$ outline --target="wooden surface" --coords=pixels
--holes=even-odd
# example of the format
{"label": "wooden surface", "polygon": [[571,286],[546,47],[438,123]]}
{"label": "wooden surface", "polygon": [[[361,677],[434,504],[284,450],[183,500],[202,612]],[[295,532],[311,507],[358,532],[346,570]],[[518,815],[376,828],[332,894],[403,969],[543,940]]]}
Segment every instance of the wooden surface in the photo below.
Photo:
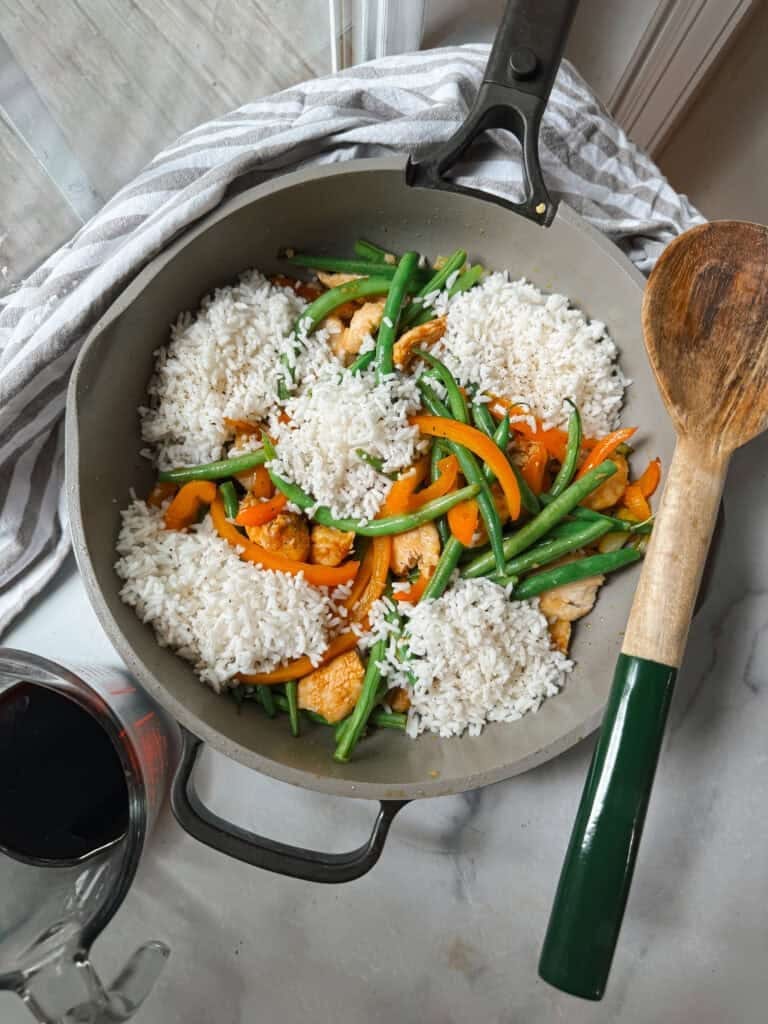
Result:
{"label": "wooden surface", "polygon": [[0,178],[4,186],[0,203],[0,267],[5,267],[0,290],[17,280],[65,240],[91,214],[176,136],[203,121],[300,81],[329,71],[327,6],[320,0],[67,0],[53,4],[45,0],[0,0]]}
{"label": "wooden surface", "polygon": [[667,247],[650,277],[643,301],[643,325],[646,348],[663,397],[679,436],[624,639],[623,652],[677,667],[681,662],[701,576],[715,521],[731,453],[768,427],[768,228],[748,223],[722,221],[693,228]]}

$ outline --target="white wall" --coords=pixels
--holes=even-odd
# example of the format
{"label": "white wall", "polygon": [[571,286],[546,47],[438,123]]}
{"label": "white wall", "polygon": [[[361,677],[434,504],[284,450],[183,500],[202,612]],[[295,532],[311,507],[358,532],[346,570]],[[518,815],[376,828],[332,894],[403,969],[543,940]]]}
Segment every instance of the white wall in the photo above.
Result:
{"label": "white wall", "polygon": [[[568,44],[566,53],[603,101],[607,104],[658,4],[658,0],[581,0]],[[425,25],[424,48],[454,43],[491,41],[505,5],[505,0],[428,0]]]}
{"label": "white wall", "polygon": [[744,219],[768,223],[768,73],[766,66],[768,31],[768,3],[762,3],[749,19],[679,124],[656,159],[675,188],[687,194],[709,219]]}

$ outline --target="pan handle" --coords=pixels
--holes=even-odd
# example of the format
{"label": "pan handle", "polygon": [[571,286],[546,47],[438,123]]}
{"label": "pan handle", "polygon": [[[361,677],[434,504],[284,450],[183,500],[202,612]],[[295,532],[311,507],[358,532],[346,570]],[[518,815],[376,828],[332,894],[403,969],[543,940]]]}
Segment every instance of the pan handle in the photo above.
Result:
{"label": "pan handle", "polygon": [[214,814],[201,801],[192,784],[192,773],[203,746],[201,740],[182,727],[182,755],[171,786],[171,807],[176,820],[185,831],[205,845],[242,862],[280,874],[313,882],[336,883],[351,881],[367,873],[377,862],[382,852],[390,826],[396,814],[408,801],[382,801],[370,836],[362,846],[348,853],[340,854],[321,853],[277,842],[240,828]]}
{"label": "pan handle", "polygon": [[[406,180],[409,185],[461,193],[497,203],[543,226],[548,226],[554,218],[557,205],[550,197],[543,180],[538,151],[539,127],[579,0],[508,0],[502,22],[495,39],[480,89],[466,120],[449,140],[433,148],[420,161],[409,160],[406,169]],[[500,128],[509,130],[521,143],[524,186],[524,200],[518,203],[475,189],[459,185],[445,176],[482,132]]]}

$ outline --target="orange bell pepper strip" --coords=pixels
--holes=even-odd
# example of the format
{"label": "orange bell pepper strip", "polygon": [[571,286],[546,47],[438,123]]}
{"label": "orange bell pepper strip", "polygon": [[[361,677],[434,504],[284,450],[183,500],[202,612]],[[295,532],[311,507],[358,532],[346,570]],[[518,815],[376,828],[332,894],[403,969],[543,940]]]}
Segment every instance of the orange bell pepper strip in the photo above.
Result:
{"label": "orange bell pepper strip", "polygon": [[277,684],[301,678],[309,674],[319,667],[341,654],[353,649],[357,645],[359,638],[355,633],[347,632],[339,635],[332,640],[317,665],[313,664],[307,656],[301,657],[279,668],[269,672],[248,674],[238,673],[234,678],[239,682],[252,685]]}
{"label": "orange bell pepper strip", "polygon": [[201,507],[209,505],[213,502],[217,494],[216,485],[210,481],[190,481],[182,486],[165,512],[164,521],[166,530],[184,530],[196,522]]}
{"label": "orange bell pepper strip", "polygon": [[394,482],[380,511],[379,518],[408,513],[412,496],[416,489],[426,478],[428,467],[428,460],[425,458],[420,460]]}
{"label": "orange bell pepper strip", "polygon": [[374,551],[373,543],[369,541],[364,554],[356,578],[348,596],[343,603],[345,608],[349,611],[354,608],[362,596],[369,583],[372,571]]}
{"label": "orange bell pepper strip", "polygon": [[436,480],[424,489],[414,494],[409,505],[409,511],[414,511],[431,501],[447,494],[456,488],[459,472],[459,465],[456,456],[452,454],[438,461],[437,465],[440,472]]}
{"label": "orange bell pepper strip", "polygon": [[274,487],[265,466],[257,466],[252,470],[246,471],[242,474],[238,474],[237,478],[241,483],[254,497],[262,499],[267,499],[272,497],[274,493]]}
{"label": "orange bell pepper strip", "polygon": [[628,440],[636,431],[636,427],[618,429],[606,435],[597,442],[576,473],[575,479],[581,478],[590,470],[610,458],[618,446]]}
{"label": "orange bell pepper strip", "polygon": [[374,537],[371,544],[372,552],[371,577],[361,597],[351,612],[352,621],[361,623],[366,620],[372,606],[385,592],[392,552],[392,536]]}
{"label": "orange bell pepper strip", "polygon": [[397,591],[392,595],[395,601],[405,603],[417,603],[421,598],[430,580],[430,576],[426,574],[422,574],[417,580],[413,582],[408,590]]}
{"label": "orange bell pepper strip", "polygon": [[418,415],[411,418],[411,423],[417,426],[422,433],[431,436],[444,438],[462,445],[471,451],[490,467],[499,482],[505,497],[511,519],[516,520],[520,514],[521,501],[519,487],[515,476],[505,455],[489,437],[478,429],[451,419],[426,415]]}
{"label": "orange bell pepper strip", "polygon": [[452,535],[465,547],[470,547],[479,522],[479,509],[475,499],[470,499],[454,506],[447,512],[447,520]]}
{"label": "orange bell pepper strip", "polygon": [[306,581],[312,585],[332,587],[347,583],[354,579],[359,568],[359,562],[351,561],[337,567],[330,567],[291,560],[282,555],[264,548],[246,539],[235,526],[227,520],[223,503],[220,497],[216,496],[211,505],[211,516],[214,527],[219,535],[237,549],[241,559],[260,565],[264,568],[283,572],[294,575],[302,573]]}
{"label": "orange bell pepper strip", "polygon": [[627,486],[623,496],[623,504],[636,519],[641,522],[651,517],[652,513],[651,508],[638,483],[634,483]]}
{"label": "orange bell pepper strip", "polygon": [[659,484],[661,477],[661,461],[658,457],[650,461],[648,465],[636,482],[642,494],[646,499],[653,495]]}
{"label": "orange bell pepper strip", "polygon": [[235,434],[248,437],[256,435],[261,435],[263,429],[260,425],[247,420],[234,418],[224,417],[224,424],[227,429]]}
{"label": "orange bell pepper strip", "polygon": [[284,494],[278,493],[274,497],[242,509],[238,514],[235,520],[237,525],[246,526],[253,526],[264,525],[275,518],[287,504],[287,499]]}
{"label": "orange bell pepper strip", "polygon": [[160,508],[165,501],[177,493],[178,489],[178,485],[169,481],[158,481],[153,488],[147,499],[147,505],[156,508]]}
{"label": "orange bell pepper strip", "polygon": [[546,471],[549,460],[549,453],[544,444],[534,443],[521,470],[522,476],[535,495],[541,494],[545,489],[544,484]]}

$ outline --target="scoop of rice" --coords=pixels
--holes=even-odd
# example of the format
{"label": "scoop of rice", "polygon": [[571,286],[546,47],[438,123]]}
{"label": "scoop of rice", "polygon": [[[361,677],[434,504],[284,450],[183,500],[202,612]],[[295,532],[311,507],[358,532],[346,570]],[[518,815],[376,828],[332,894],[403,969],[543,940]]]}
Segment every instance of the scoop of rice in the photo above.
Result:
{"label": "scoop of rice", "polygon": [[285,662],[305,655],[318,664],[332,632],[342,624],[331,596],[324,589],[311,586],[300,576],[266,570],[241,560],[233,547],[215,533],[209,517],[186,532],[165,530],[162,511],[135,499],[122,514],[122,525],[117,546],[120,557],[115,567],[124,584],[119,596],[135,609],[140,620],[153,626],[159,645],[170,647],[192,664],[202,679],[218,692],[228,685],[236,673],[266,672]]}
{"label": "scoop of rice", "polygon": [[567,399],[578,405],[587,434],[603,434],[616,427],[627,381],[616,364],[618,352],[603,323],[589,320],[561,294],[546,294],[524,280],[510,281],[506,272],[492,273],[478,286],[447,301],[443,296],[441,311],[447,311],[447,330],[432,351],[443,360],[463,385],[476,384],[482,392],[495,394],[529,406],[533,413],[549,425],[565,426],[570,410]]}
{"label": "scoop of rice", "polygon": [[411,700],[407,730],[414,737],[426,730],[447,737],[464,734],[478,735],[486,722],[512,721],[538,709],[544,700],[558,692],[573,664],[551,645],[545,617],[538,610],[538,601],[510,601],[505,590],[487,579],[458,580],[439,598],[400,608],[407,616],[404,638],[410,658],[401,661],[402,650],[385,619],[386,603],[380,601],[371,613],[373,630],[367,642],[383,635],[390,635],[383,671],[390,686],[406,686]]}
{"label": "scoop of rice", "polygon": [[[341,371],[327,363],[305,379],[296,395],[285,403],[285,416],[271,418],[270,429],[277,444],[277,459],[272,465],[278,474],[299,485],[313,496],[320,505],[328,506],[335,517],[374,518],[393,483],[387,474],[411,464],[415,457],[419,431],[408,423],[408,417],[419,405],[418,393],[413,379],[393,375],[378,383],[373,371],[356,374]],[[373,468],[359,453],[383,460],[382,473]]]}

